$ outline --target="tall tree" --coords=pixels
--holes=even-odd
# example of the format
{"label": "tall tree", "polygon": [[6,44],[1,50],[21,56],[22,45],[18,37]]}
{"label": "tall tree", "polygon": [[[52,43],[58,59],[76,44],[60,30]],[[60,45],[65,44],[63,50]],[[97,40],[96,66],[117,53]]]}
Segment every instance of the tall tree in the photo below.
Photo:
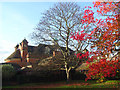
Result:
{"label": "tall tree", "polygon": [[[91,47],[93,47],[97,48],[95,53],[94,51],[94,54],[97,58],[98,56],[106,58],[106,55],[108,55],[107,58],[110,58],[109,55],[116,51],[119,51],[120,43],[120,32],[119,34],[120,30],[120,3],[118,2],[95,2],[93,8],[96,9],[97,13],[95,12],[91,8],[93,7],[88,6],[84,12],[85,12],[83,18],[82,23],[86,25],[86,27],[85,28],[89,26],[90,24],[91,26],[91,23],[95,25],[94,28],[94,38],[92,42],[95,44]],[[111,59],[114,57],[119,58],[117,57],[116,57],[120,52],[118,52],[118,53],[114,55]],[[99,18],[91,17],[92,16],[97,16],[98,14]]]}
{"label": "tall tree", "polygon": [[[39,43],[43,42],[46,43],[50,43],[54,42],[61,51],[63,55],[63,59],[60,61],[63,61],[64,68],[66,72],[67,79],[69,82],[69,73],[72,68],[74,68],[79,65],[80,61],[80,60],[73,62],[77,62],[73,65],[72,63],[71,65],[71,60],[74,60],[69,57],[70,56],[69,52],[69,48],[76,49],[77,51],[80,50],[80,51],[83,50],[89,46],[89,45],[88,41],[84,40],[79,42],[73,41],[71,37],[72,37],[72,34],[79,31],[82,33],[82,25],[81,20],[84,12],[83,11],[76,3],[68,2],[64,2],[66,3],[59,3],[55,4],[53,8],[51,8],[44,13],[43,12],[43,17],[41,18],[39,23],[36,28],[34,33],[33,34],[33,38]],[[62,50],[61,47],[62,46],[66,47],[66,50]],[[87,28],[86,29],[87,31]]]}
{"label": "tall tree", "polygon": [[[92,24],[93,22],[95,25],[94,30],[92,31],[94,36],[91,37],[92,41],[94,44],[94,46],[91,46],[96,48],[95,52],[93,52],[94,56],[97,57],[99,56],[102,57],[98,61],[96,57],[95,60],[96,58],[97,62],[92,62],[94,63],[89,64],[89,68],[87,73],[86,76],[87,76],[86,80],[89,79],[98,79],[102,82],[105,78],[106,77],[113,77],[117,75],[115,74],[119,74],[120,64],[120,56],[117,55],[120,55],[120,21],[120,2],[95,2],[94,5],[95,8],[97,8],[97,12],[93,13],[93,10],[90,9],[93,7],[88,6],[84,12],[84,14],[82,22],[85,26],[85,28]],[[109,55],[115,51],[119,51],[113,57],[109,57],[109,56],[106,58],[106,55]],[[85,55],[83,55],[78,53],[77,56],[77,57],[82,58],[80,57]],[[82,35],[77,34],[76,33],[74,37],[78,37]],[[96,18],[92,16],[97,15],[100,17],[98,18]],[[77,41],[81,40],[81,38],[75,38]],[[91,58],[89,58],[90,61],[94,59],[93,57]],[[110,61],[108,60],[107,59],[107,58],[111,58]],[[115,57],[115,59],[112,58]],[[87,54],[86,55],[87,57]]]}
{"label": "tall tree", "polygon": [[[99,54],[103,56],[105,55],[109,55],[115,52],[116,51],[118,51],[118,53],[114,55],[113,56],[112,58],[111,56],[111,61],[113,58],[114,57],[119,58],[117,55],[120,54],[119,50],[120,52],[120,2],[95,2],[94,5],[95,9],[96,7],[97,9],[98,14],[105,17],[105,19],[102,19],[102,18],[97,22],[97,26],[95,36],[96,37],[100,37],[98,38],[97,38],[97,42],[98,42],[100,43],[95,43],[96,46],[98,46],[100,51],[99,51],[100,53]],[[110,58],[109,56],[108,58]]]}

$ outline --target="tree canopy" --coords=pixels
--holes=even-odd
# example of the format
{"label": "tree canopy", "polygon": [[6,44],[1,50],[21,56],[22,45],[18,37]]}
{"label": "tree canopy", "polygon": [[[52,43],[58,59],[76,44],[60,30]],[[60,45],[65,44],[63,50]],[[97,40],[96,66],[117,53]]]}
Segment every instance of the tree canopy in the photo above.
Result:
{"label": "tree canopy", "polygon": [[[58,3],[57,3],[51,8],[44,13],[43,12],[43,16],[40,20],[39,23],[36,28],[34,33],[33,34],[33,38],[39,43],[43,43],[43,42],[47,44],[50,43],[48,44],[54,43],[54,45],[58,47],[61,50],[63,57],[61,60],[59,57],[59,61],[60,59],[63,63],[65,71],[66,69],[67,79],[69,79],[69,72],[71,69],[76,67],[82,61],[79,59],[74,60],[74,56],[73,59],[70,56],[69,48],[79,51],[77,50],[82,51],[89,46],[88,40],[85,40],[78,42],[72,39],[73,33],[78,32],[78,31],[82,33],[82,27],[83,25],[81,19],[82,21],[83,15],[84,13],[82,8],[75,3],[73,2],[66,2],[60,3],[62,2]],[[67,48],[64,50],[62,50],[61,46]],[[71,65],[71,61],[73,63],[74,61],[74,66],[72,63]],[[87,32],[87,27],[86,30]]]}

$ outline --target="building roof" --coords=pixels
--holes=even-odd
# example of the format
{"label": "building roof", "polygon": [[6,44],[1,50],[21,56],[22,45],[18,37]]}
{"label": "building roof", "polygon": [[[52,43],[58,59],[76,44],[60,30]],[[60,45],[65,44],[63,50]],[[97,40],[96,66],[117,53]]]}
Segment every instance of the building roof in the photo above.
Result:
{"label": "building roof", "polygon": [[19,50],[15,50],[7,59],[20,58],[21,58],[20,50],[18,49]]}
{"label": "building roof", "polygon": [[35,47],[36,46],[28,46],[28,52],[33,52]]}
{"label": "building roof", "polygon": [[25,38],[22,42],[28,43],[28,42]]}
{"label": "building roof", "polygon": [[[55,57],[51,56],[52,57],[48,57],[39,61],[37,66],[35,67],[34,68],[34,69],[39,71],[40,70],[59,70],[65,66],[61,64],[64,62],[60,60],[56,60]],[[58,61],[59,61],[59,62],[58,63]],[[62,63],[59,63],[60,62]]]}
{"label": "building roof", "polygon": [[[37,47],[33,46],[28,46],[28,51],[30,55],[30,57],[35,58],[40,58],[42,56],[40,55],[45,55],[45,54],[44,51],[45,53],[45,49],[47,46],[50,50],[50,51],[49,55],[53,55],[53,51],[54,51],[59,48],[53,45],[51,45],[39,44]],[[64,52],[66,49],[65,47],[61,47],[61,48]],[[68,50],[73,51],[71,49]]]}
{"label": "building roof", "polygon": [[[48,57],[46,53],[45,55],[45,47],[48,47],[50,50],[49,56],[52,56],[53,55],[53,51],[57,50],[59,48],[57,46],[53,45],[40,44],[37,46],[32,46],[28,45],[28,50],[29,58],[36,58],[43,59],[43,57],[46,58],[44,57]],[[14,51],[6,60],[8,59],[21,58],[21,56],[20,49],[18,49]],[[65,47],[61,47],[61,48],[64,52],[66,49]],[[27,42],[26,38],[25,40],[24,38],[23,42]],[[71,51],[74,51],[70,49],[68,49]],[[18,48],[18,45],[17,46]]]}
{"label": "building roof", "polygon": [[87,65],[89,64],[85,63],[83,63],[77,68],[76,69],[77,71],[82,70],[88,70],[88,66]]}

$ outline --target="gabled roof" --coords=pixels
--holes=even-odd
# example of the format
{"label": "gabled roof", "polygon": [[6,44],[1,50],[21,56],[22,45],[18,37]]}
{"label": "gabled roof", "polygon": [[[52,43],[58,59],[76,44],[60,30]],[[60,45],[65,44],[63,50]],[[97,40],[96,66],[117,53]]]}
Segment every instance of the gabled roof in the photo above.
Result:
{"label": "gabled roof", "polygon": [[[54,45],[49,45],[43,44],[39,44],[39,45],[35,47],[36,46],[28,46],[28,51],[30,55],[30,57],[35,58],[40,58],[42,56],[40,55],[45,55],[44,51],[45,53],[45,47],[47,47],[51,50],[50,51],[49,55],[52,55],[54,50],[58,49],[59,48]],[[66,49],[65,47],[61,47],[61,48],[64,52]],[[71,51],[74,51],[70,49],[68,49]]]}
{"label": "gabled roof", "polygon": [[27,43],[29,42],[25,39],[21,42]]}
{"label": "gabled roof", "polygon": [[[49,56],[52,56],[53,55],[53,51],[57,50],[55,49],[60,49],[55,45],[48,45],[44,44],[40,44],[37,46],[32,46],[28,45],[28,49],[29,57],[32,58],[37,58],[41,59],[39,58],[43,59],[43,57],[48,57],[47,55],[45,56],[45,52],[44,54],[45,50],[45,47],[48,47],[50,50]],[[7,59],[21,58],[20,50],[18,49],[14,51]],[[61,48],[64,52],[66,49],[66,47],[61,47]],[[27,40],[25,39],[22,41],[27,42]],[[74,51],[70,49],[68,49],[71,51]],[[17,46],[18,48],[18,45]]]}
{"label": "gabled roof", "polygon": [[36,46],[28,46],[28,52],[33,52],[35,47]]}
{"label": "gabled roof", "polygon": [[19,50],[15,50],[7,59],[20,58],[21,58],[20,50],[18,49]]}

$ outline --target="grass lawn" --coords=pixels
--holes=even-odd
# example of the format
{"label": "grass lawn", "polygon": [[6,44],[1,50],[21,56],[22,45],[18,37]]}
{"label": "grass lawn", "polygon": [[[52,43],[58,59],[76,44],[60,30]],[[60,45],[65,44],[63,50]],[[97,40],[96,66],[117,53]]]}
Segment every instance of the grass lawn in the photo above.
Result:
{"label": "grass lawn", "polygon": [[[25,84],[14,86],[4,86],[1,88],[20,88],[24,87],[22,88],[29,87],[41,88],[41,86],[45,86],[43,87],[48,86],[46,87],[50,88],[52,87],[48,87],[52,85],[53,87],[52,88],[119,88],[120,90],[120,80],[111,80],[101,83],[97,83],[95,82],[97,81],[93,80],[94,81],[90,80],[86,82],[82,80],[78,80],[76,81],[72,81],[68,84],[65,84],[65,81],[60,82],[46,83],[33,83]],[[61,85],[61,86],[58,85],[62,84]]]}
{"label": "grass lawn", "polygon": [[111,80],[101,83],[92,83],[88,81],[89,82],[85,82],[90,84],[85,84],[71,85],[72,86],[67,85],[59,87],[56,88],[119,88],[120,90],[120,80]]}

